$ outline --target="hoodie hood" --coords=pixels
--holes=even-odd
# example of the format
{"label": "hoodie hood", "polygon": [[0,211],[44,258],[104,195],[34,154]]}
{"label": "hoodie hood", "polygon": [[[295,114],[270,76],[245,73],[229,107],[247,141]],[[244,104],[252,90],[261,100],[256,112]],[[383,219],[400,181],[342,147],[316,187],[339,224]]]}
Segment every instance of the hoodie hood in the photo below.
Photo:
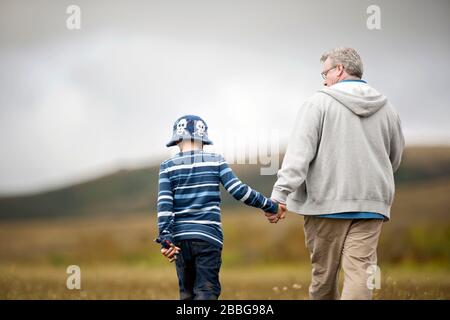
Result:
{"label": "hoodie hood", "polygon": [[372,115],[382,108],[387,102],[387,98],[374,89],[363,81],[341,81],[330,87],[325,87],[318,91],[331,96],[357,115],[361,117],[368,117]]}

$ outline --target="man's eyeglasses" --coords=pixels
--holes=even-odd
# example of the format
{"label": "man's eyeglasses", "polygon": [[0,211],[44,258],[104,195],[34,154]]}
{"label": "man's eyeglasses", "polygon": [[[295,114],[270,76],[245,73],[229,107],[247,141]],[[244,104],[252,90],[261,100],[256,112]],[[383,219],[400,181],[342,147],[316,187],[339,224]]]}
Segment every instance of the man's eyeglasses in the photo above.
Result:
{"label": "man's eyeglasses", "polygon": [[336,65],[327,70],[321,73],[322,78],[325,80],[327,75],[327,73],[333,69],[334,69],[339,65]]}

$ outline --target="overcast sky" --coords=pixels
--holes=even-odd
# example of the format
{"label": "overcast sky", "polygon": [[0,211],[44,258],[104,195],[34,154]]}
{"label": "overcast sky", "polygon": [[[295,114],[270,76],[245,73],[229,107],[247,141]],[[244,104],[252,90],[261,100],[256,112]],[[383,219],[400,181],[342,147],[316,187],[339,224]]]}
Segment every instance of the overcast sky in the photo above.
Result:
{"label": "overcast sky", "polygon": [[[171,154],[164,144],[170,139],[173,121],[184,114],[197,114],[205,119],[210,128],[210,136],[219,151],[224,147],[224,136],[238,136],[253,133],[278,132],[281,145],[286,143],[297,111],[302,101],[322,87],[319,58],[324,51],[337,46],[351,46],[357,49],[362,57],[365,69],[364,79],[389,98],[400,114],[408,144],[450,144],[450,111],[449,68],[450,1],[282,1],[248,0],[160,1],[2,1],[0,7],[0,194],[14,194],[48,189],[87,179],[116,169],[151,164]],[[66,7],[76,3],[81,9],[81,30],[68,30]],[[381,30],[368,30],[366,9],[373,3],[381,8]]]}

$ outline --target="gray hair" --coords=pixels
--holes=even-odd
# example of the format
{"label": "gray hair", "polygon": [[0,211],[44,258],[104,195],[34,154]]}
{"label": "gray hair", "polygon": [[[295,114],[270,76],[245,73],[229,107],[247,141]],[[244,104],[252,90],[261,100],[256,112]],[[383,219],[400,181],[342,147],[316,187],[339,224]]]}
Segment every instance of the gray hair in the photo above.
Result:
{"label": "gray hair", "polygon": [[323,64],[328,58],[335,64],[342,64],[349,75],[355,76],[362,79],[363,69],[363,64],[361,59],[359,55],[355,49],[347,47],[339,47],[328,51],[322,55],[320,60]]}

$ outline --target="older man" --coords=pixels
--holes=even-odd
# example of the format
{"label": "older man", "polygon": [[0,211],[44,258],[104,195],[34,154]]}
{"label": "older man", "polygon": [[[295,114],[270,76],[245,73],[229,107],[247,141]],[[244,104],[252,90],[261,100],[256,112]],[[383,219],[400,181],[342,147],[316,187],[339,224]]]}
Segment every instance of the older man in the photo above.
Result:
{"label": "older man", "polygon": [[342,265],[345,278],[341,299],[372,299],[372,293],[369,276],[377,269],[377,246],[383,222],[390,219],[390,209],[394,199],[394,173],[400,164],[404,143],[399,116],[386,98],[362,79],[363,67],[361,58],[353,48],[336,48],[322,55],[324,87],[307,100],[299,110],[282,165],[272,192],[272,198],[287,206],[288,210],[304,215],[304,228],[306,245],[310,253],[312,268],[312,280],[309,291],[311,299],[339,299],[338,276]]}

